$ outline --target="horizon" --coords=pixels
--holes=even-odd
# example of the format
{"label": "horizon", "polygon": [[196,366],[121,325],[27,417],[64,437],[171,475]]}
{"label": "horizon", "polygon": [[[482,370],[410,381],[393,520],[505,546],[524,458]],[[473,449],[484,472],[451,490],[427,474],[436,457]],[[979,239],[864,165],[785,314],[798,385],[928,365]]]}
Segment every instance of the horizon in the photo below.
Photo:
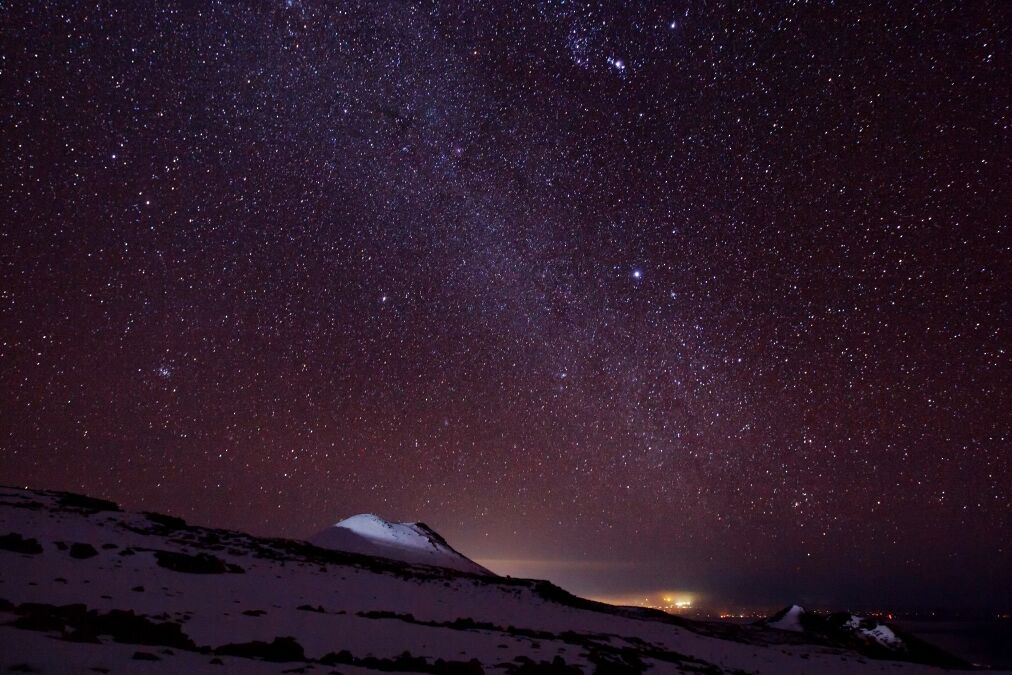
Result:
{"label": "horizon", "polygon": [[707,611],[703,597],[670,588],[655,596],[583,599],[545,580],[498,576],[457,552],[430,528],[414,523],[392,523],[374,515],[347,518],[302,542],[192,525],[177,516],[125,510],[108,500],[75,493],[0,488],[0,551],[4,597],[0,598],[0,666],[22,673],[125,669],[149,670],[136,661],[170,661],[172,672],[287,672],[293,669],[316,672],[319,666],[352,665],[366,672],[482,673],[519,666],[529,673],[676,672],[680,671],[787,673],[909,672],[912,664],[925,674],[1010,665],[1010,618],[961,614],[823,611],[791,605],[766,612]]}
{"label": "horizon", "polygon": [[594,2],[326,2],[315,0],[221,3],[201,9],[154,0],[108,5],[46,1],[4,4],[5,151],[1,160],[0,474],[4,483],[85,493],[209,526],[302,539],[348,515],[370,512],[394,521],[424,521],[474,561],[498,561],[504,573],[532,571],[581,596],[713,604],[713,611],[786,605],[1007,612],[1012,608],[1012,356],[1009,351],[1012,243],[1008,226],[1008,40],[1012,3],[737,3],[685,0],[626,7]]}
{"label": "horizon", "polygon": [[[726,593],[704,582],[690,589],[672,584],[648,586],[639,581],[615,584],[608,579],[617,569],[626,573],[642,570],[643,565],[633,560],[565,560],[541,558],[517,559],[490,558],[472,554],[437,527],[432,527],[458,553],[500,576],[517,578],[544,579],[580,597],[617,606],[635,606],[657,609],[680,616],[708,619],[762,619],[794,604],[819,613],[846,611],[897,620],[915,618],[943,620],[957,618],[1007,621],[1012,615],[1012,605],[1000,602],[980,603],[939,600],[916,603],[887,602],[879,589],[870,588],[863,593],[855,593],[842,600],[819,589],[774,595],[743,592]],[[357,513],[349,513],[314,531],[300,535],[268,530],[247,532],[256,536],[278,537],[297,540],[307,540],[349,518],[360,515],[374,515],[392,523],[420,523],[432,526],[422,518],[388,519],[380,513],[364,511]],[[224,527],[219,523],[187,519],[188,524],[215,529],[224,529],[245,532],[242,528]],[[125,511],[152,512],[147,508],[133,507],[117,502]],[[737,588],[747,587],[752,583],[745,573],[737,582]],[[17,489],[46,491],[54,488],[21,486]],[[165,515],[182,517],[179,513],[165,512]],[[91,497],[108,498],[101,495],[85,494]]]}

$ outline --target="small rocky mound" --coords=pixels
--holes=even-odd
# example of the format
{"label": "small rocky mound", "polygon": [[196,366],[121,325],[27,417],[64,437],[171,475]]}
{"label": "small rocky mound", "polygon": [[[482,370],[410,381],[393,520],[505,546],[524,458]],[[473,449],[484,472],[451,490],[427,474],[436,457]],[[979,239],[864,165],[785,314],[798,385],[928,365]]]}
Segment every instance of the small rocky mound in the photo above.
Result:
{"label": "small rocky mound", "polygon": [[10,533],[0,537],[0,550],[28,554],[39,554],[44,551],[41,545],[35,538],[25,538],[21,535],[17,533]]}
{"label": "small rocky mound", "polygon": [[77,559],[86,559],[94,557],[98,555],[97,551],[92,545],[85,543],[75,543],[70,546],[69,553],[70,557]]}
{"label": "small rocky mound", "polygon": [[226,644],[214,650],[216,654],[222,655],[261,659],[266,661],[277,662],[305,661],[304,648],[292,637],[275,637],[272,642],[254,641],[243,643]]}
{"label": "small rocky mound", "polygon": [[183,573],[200,574],[244,573],[244,571],[240,566],[226,562],[213,555],[205,553],[195,555],[159,550],[155,552],[157,565],[170,570]]}

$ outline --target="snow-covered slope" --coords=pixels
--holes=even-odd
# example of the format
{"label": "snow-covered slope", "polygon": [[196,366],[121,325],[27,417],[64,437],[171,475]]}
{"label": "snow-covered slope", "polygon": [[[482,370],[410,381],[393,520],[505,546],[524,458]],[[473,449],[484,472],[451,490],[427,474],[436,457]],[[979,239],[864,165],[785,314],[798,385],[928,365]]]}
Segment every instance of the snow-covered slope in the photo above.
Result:
{"label": "snow-covered slope", "polygon": [[310,538],[310,542],[323,548],[388,558],[416,564],[424,564],[477,574],[492,575],[490,571],[472,561],[455,550],[436,532],[423,523],[392,523],[372,514],[360,514],[341,521]]}
{"label": "snow-covered slope", "polygon": [[734,626],[687,621],[657,611],[615,607],[578,598],[545,581],[504,578],[326,549],[300,541],[260,538],[237,532],[196,527],[169,516],[123,512],[113,503],[69,494],[0,488],[0,672],[212,672],[299,672],[308,673],[423,672],[441,675],[515,674],[668,673],[941,673],[932,666],[869,658],[854,647],[761,626]]}

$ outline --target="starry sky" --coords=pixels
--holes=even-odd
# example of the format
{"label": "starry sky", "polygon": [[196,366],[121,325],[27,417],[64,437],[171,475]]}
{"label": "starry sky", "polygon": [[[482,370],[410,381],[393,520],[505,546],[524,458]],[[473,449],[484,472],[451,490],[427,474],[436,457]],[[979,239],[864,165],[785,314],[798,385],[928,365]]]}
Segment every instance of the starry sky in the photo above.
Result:
{"label": "starry sky", "polygon": [[547,577],[576,592],[603,596],[673,588],[716,606],[782,604],[1005,607],[1012,602],[1012,449],[1010,445],[1010,29],[1012,6],[1005,2],[582,2],[238,0],[16,1],[0,3],[0,223],[0,483],[83,492],[217,526],[300,538],[355,512],[429,523],[464,552],[505,573]]}

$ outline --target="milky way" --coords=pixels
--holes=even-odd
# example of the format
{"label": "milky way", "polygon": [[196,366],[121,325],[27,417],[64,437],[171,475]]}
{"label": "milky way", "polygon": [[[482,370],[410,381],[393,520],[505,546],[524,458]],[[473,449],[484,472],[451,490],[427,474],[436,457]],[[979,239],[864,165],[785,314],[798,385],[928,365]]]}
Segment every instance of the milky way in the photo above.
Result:
{"label": "milky way", "polygon": [[77,490],[208,524],[300,538],[353,512],[427,521],[462,551],[507,571],[536,569],[578,592],[615,593],[660,588],[690,589],[722,602],[939,603],[986,607],[1012,602],[1009,314],[1009,4],[1004,2],[730,3],[426,2],[5,2],[0,9],[2,96],[0,483]]}

